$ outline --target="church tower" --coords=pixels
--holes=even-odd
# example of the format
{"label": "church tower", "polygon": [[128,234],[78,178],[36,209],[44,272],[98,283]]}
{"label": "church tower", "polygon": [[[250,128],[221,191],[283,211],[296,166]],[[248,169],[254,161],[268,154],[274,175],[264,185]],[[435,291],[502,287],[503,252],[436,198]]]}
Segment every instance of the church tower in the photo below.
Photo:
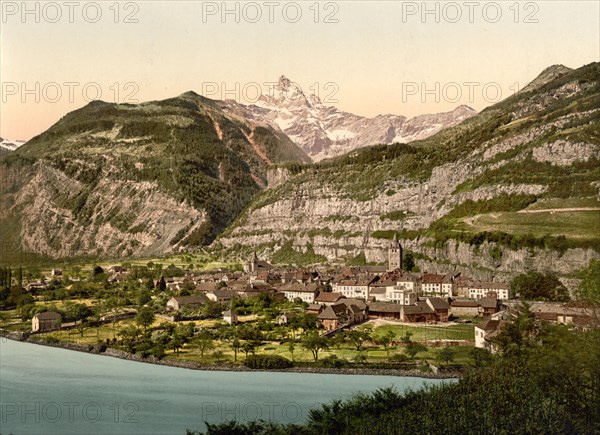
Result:
{"label": "church tower", "polygon": [[258,257],[256,253],[255,249],[251,258],[244,266],[244,272],[247,273],[256,273],[258,269],[258,261],[259,263]]}
{"label": "church tower", "polygon": [[256,273],[258,269],[258,258],[257,254],[255,249],[251,260],[251,266],[250,270],[252,273]]}
{"label": "church tower", "polygon": [[397,238],[396,234],[394,234],[393,240],[392,240],[388,249],[388,271],[392,271],[398,269],[402,269],[402,265],[403,255],[402,247]]}

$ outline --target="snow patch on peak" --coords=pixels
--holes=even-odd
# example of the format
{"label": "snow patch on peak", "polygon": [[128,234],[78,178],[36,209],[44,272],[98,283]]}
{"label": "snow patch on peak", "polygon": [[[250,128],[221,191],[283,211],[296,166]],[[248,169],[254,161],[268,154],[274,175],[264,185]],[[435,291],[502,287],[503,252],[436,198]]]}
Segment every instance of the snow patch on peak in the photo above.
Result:
{"label": "snow patch on peak", "polygon": [[2,138],[0,138],[0,148],[6,151],[14,151],[26,143],[26,141],[18,140],[10,140]]}

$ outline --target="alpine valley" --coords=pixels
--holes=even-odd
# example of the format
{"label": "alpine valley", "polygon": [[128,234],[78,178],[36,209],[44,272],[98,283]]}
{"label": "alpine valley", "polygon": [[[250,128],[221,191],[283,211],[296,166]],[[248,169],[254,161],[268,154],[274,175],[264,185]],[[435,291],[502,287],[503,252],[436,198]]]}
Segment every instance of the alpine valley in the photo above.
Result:
{"label": "alpine valley", "polygon": [[244,259],[253,251],[275,263],[306,265],[328,261],[363,264],[383,262],[388,242],[395,234],[420,268],[432,272],[460,271],[476,278],[505,281],[523,270],[552,270],[566,277],[600,256],[600,64],[596,63],[572,70],[562,66],[551,66],[519,93],[478,113],[463,105],[452,112],[411,118],[387,114],[368,119],[327,106],[283,76],[271,95],[261,97],[254,105],[212,100],[190,92],[171,99],[134,105],[94,102],[65,116],[47,131],[1,157],[0,208],[1,241],[45,257],[89,256],[108,257],[149,256],[205,246],[228,258]]}

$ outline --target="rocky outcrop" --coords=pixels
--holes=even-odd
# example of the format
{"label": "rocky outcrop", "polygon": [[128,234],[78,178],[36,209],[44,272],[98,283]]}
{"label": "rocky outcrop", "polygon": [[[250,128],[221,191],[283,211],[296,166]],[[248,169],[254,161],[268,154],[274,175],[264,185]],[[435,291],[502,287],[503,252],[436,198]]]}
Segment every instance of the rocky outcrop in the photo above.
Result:
{"label": "rocky outcrop", "polygon": [[[105,255],[110,252],[114,255],[152,255],[171,250],[171,241],[179,231],[191,232],[193,224],[204,222],[204,216],[202,212],[165,194],[155,182],[129,182],[112,177],[110,173],[115,169],[109,165],[92,191],[85,185],[50,166],[46,162],[38,161],[34,168],[34,176],[15,194],[13,211],[20,215],[22,249],[55,258],[88,255]],[[76,209],[67,205],[85,196],[85,205],[83,209]]]}
{"label": "rocky outcrop", "polygon": [[568,166],[577,161],[582,161],[586,162],[593,157],[600,158],[600,144],[593,144],[581,142],[575,143],[564,140],[559,140],[545,144],[532,150],[534,160],[541,162],[547,162],[557,166]]}

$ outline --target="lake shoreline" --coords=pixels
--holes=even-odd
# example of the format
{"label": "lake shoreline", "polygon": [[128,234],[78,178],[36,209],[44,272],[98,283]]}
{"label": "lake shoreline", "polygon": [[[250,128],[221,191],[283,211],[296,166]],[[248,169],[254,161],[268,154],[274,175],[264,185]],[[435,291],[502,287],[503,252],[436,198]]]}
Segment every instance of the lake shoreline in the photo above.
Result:
{"label": "lake shoreline", "polygon": [[0,329],[0,337],[15,341],[97,355],[111,357],[135,362],[201,371],[246,372],[272,372],[326,374],[351,375],[371,375],[382,376],[415,377],[429,379],[456,379],[462,377],[463,373],[454,371],[439,373],[423,372],[416,370],[406,370],[367,368],[338,368],[316,367],[295,367],[283,369],[275,369],[269,370],[253,369],[237,364],[201,364],[187,361],[167,359],[158,360],[152,356],[145,358],[138,355],[112,348],[108,348],[103,352],[96,346],[57,341],[53,342],[38,338],[34,335]]}

